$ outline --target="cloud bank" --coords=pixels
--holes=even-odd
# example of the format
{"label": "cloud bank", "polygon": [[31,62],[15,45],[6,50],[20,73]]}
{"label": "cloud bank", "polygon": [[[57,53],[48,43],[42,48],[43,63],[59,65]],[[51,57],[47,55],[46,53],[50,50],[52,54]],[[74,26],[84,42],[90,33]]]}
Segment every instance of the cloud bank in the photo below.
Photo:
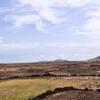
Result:
{"label": "cloud bank", "polygon": [[[16,40],[16,41],[11,42],[10,39],[8,39],[10,42],[7,42],[6,37],[8,36],[4,35],[5,40],[0,39],[0,44],[1,51],[1,55],[3,51],[8,51],[8,54],[12,54],[11,50],[17,55],[19,50],[20,51],[19,55],[21,55],[21,53],[24,58],[27,53],[26,57],[32,55],[39,56],[37,57],[47,58],[48,56],[56,58],[59,56],[60,57],[65,58],[67,57],[71,59],[78,59],[79,61],[79,58],[85,59],[94,56],[100,55],[100,50],[99,52],[100,46],[100,1],[98,0],[15,0],[12,6],[4,7],[5,8],[0,7],[0,20],[3,21],[1,26],[2,28],[6,26],[9,28],[9,34],[14,33],[12,32],[19,34],[21,31],[23,35],[19,35],[22,37],[25,37],[25,39],[22,39],[22,41],[18,41],[18,36]],[[33,35],[31,33],[30,38],[33,37],[33,41],[30,43],[29,41],[27,44],[28,39],[24,44],[23,42],[27,37],[26,33],[27,34],[30,34],[32,31]],[[40,40],[35,41],[35,37],[39,37]],[[44,38],[42,40],[41,38],[43,34]],[[6,30],[4,34],[7,34],[8,30],[7,32]],[[52,37],[56,39],[53,41]],[[23,54],[22,53],[22,51],[26,51]],[[1,38],[3,34],[0,34]],[[2,27],[3,23],[5,26]],[[26,37],[24,36],[24,33],[26,36]],[[46,35],[44,34],[47,33]]]}

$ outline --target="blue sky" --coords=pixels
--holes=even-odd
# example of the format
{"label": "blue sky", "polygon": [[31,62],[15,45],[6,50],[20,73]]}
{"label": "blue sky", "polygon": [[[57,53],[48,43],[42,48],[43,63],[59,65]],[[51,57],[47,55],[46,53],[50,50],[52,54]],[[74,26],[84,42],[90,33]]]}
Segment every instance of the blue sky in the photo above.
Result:
{"label": "blue sky", "polygon": [[100,1],[98,0],[0,0],[0,62],[28,62],[44,60],[66,59],[71,60],[84,60],[95,57],[96,56],[100,56]]}

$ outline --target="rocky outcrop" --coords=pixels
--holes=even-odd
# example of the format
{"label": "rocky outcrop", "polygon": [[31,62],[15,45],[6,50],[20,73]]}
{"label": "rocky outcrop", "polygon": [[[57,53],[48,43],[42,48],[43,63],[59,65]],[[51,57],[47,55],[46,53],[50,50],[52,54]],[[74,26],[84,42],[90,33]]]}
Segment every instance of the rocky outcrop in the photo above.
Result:
{"label": "rocky outcrop", "polygon": [[66,87],[62,88],[58,88],[53,91],[48,91],[34,98],[30,97],[32,98],[29,98],[29,100],[100,100],[100,90],[98,89],[99,90],[86,89],[88,88],[84,89],[78,89],[71,87]]}
{"label": "rocky outcrop", "polygon": [[89,60],[87,61],[100,61],[100,56],[97,57]]}

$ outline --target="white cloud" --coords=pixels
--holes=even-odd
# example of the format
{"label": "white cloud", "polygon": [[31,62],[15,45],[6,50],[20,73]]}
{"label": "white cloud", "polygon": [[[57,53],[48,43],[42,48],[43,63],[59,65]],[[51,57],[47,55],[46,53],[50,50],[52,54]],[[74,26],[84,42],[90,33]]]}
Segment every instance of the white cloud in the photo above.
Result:
{"label": "white cloud", "polygon": [[77,7],[81,7],[86,5],[93,1],[94,0],[66,0],[66,2],[67,2],[69,6]]}
{"label": "white cloud", "polygon": [[39,15],[46,20],[52,23],[53,24],[59,24],[63,22],[64,20],[64,18],[62,18],[58,17],[54,11],[53,10],[53,9],[46,8],[48,9],[44,9],[39,12]]}
{"label": "white cloud", "polygon": [[[48,27],[44,27],[48,25],[44,25],[47,23],[44,23],[44,20],[48,21],[50,23],[55,24],[53,25],[64,23],[67,19],[66,17],[68,16],[64,16],[62,13],[62,11],[57,12],[56,10],[56,6],[58,8],[59,6],[59,8],[63,7],[67,8],[68,7],[80,7],[85,6],[85,5],[90,3],[91,0],[82,0],[84,1],[80,0],[41,0],[43,1],[39,0],[16,0],[18,1],[20,6],[17,7],[22,7],[21,9],[27,5],[31,7],[32,7],[33,13],[31,14],[19,16],[16,16],[15,19],[14,25],[18,27],[20,27],[27,24],[34,24],[39,31],[43,31]],[[34,13],[35,12],[37,13]]]}
{"label": "white cloud", "polygon": [[[23,8],[25,5],[29,5],[32,6],[33,12],[33,14],[29,15],[29,14],[27,15],[31,17],[30,19],[29,17],[27,18],[29,21],[29,23],[27,23],[27,21],[25,17],[26,16],[22,16],[22,18],[19,17],[19,19],[17,18],[15,23],[18,23],[18,26],[21,26],[25,24],[26,23],[27,24],[32,23],[35,24],[37,29],[39,30],[43,30],[44,27],[45,29],[44,25],[45,27],[43,20],[45,20],[53,24],[59,24],[64,22],[65,18],[62,17],[57,15],[58,14],[55,9],[56,8],[52,8],[52,7],[56,7],[57,4],[55,3],[59,3],[58,4],[60,3],[55,0],[43,0],[41,3],[41,0],[33,0],[35,1],[31,0],[17,0],[22,4]],[[33,18],[34,14],[34,10],[36,12],[35,15],[36,17],[37,15],[37,19],[35,19]]]}
{"label": "white cloud", "polygon": [[[17,11],[17,14],[16,14],[9,15],[11,20],[10,20],[11,22],[12,18],[14,22],[13,22],[16,27],[20,27],[28,24],[34,24],[39,31],[43,31],[46,30],[47,26],[47,23],[44,22],[44,20],[48,21],[51,24],[58,25],[64,23],[65,23],[66,20],[68,20],[67,17],[67,15],[63,15],[66,14],[66,11],[62,11],[65,13],[63,14],[61,10],[60,9],[58,13],[57,10],[56,12],[57,8],[65,8],[67,9],[69,7],[84,7],[89,6],[90,8],[90,5],[96,4],[100,4],[100,2],[95,2],[95,0],[41,0],[43,1],[39,0],[15,0],[18,2],[12,10],[11,10],[13,13]],[[86,31],[85,27],[91,30],[91,26],[94,26],[91,23],[92,23],[96,24],[94,25],[95,28],[100,27],[96,25],[99,23],[98,20],[100,18],[96,19],[91,18],[91,20],[87,20],[89,21],[83,26],[83,30]],[[21,15],[18,14],[22,9],[26,9],[26,15],[25,13],[21,13]],[[91,15],[86,14],[89,16],[93,16],[99,12],[95,12],[94,15],[92,11]],[[31,7],[31,13],[27,13],[30,11],[28,8],[28,7]],[[8,19],[9,21],[9,17],[4,18],[7,20]],[[91,25],[87,25],[90,23]],[[12,17],[13,15],[13,18]]]}
{"label": "white cloud", "polygon": [[[95,44],[96,43],[92,44],[94,43],[83,44],[83,45],[80,43],[73,43],[57,42],[53,43],[55,42],[48,43],[50,42],[44,43],[37,43],[39,42],[30,44],[28,43],[4,43],[4,42],[0,44],[0,50],[1,48],[0,54],[5,54],[5,51],[8,55],[9,54],[13,56],[14,54],[19,54],[23,56],[23,55],[27,57],[28,54],[28,56],[32,55],[30,56],[34,55],[36,57],[41,57],[39,58],[43,57],[47,59],[49,58],[47,57],[54,58],[63,58],[61,59],[69,57],[70,59],[72,56],[72,60],[74,57],[76,60],[80,60],[81,56],[87,56],[87,55],[91,56],[92,53],[92,56],[95,55],[99,54],[100,45],[99,43]],[[16,55],[18,56],[20,55]]]}
{"label": "white cloud", "polygon": [[7,43],[3,41],[4,42],[0,42],[0,48],[2,49],[9,50],[13,50],[16,49],[14,50],[18,49],[25,50],[29,49],[33,49],[39,47],[40,44],[38,43]]}
{"label": "white cloud", "polygon": [[91,2],[92,1],[94,0],[83,0],[85,1],[79,0],[41,0],[43,1],[39,0],[33,0],[35,1],[31,0],[17,0],[20,2],[24,5],[30,5],[34,7],[39,9],[40,8],[44,8],[48,7],[46,8],[54,6],[58,7],[56,6],[65,7],[71,6],[78,7],[83,6]]}
{"label": "white cloud", "polygon": [[18,27],[22,26],[26,24],[35,23],[39,21],[39,17],[36,15],[24,15],[22,16],[13,16],[13,19],[15,23],[13,24],[17,27]]}
{"label": "white cloud", "polygon": [[[64,41],[69,41],[69,43],[63,42],[53,42],[47,43],[48,42],[42,43],[34,43],[34,39],[32,44],[28,43],[5,43],[1,38],[0,41],[0,47],[2,51],[2,52],[0,51],[1,55],[2,53],[3,51],[5,55],[5,51],[10,52],[10,54],[16,54],[20,51],[22,53],[34,55],[42,57],[46,57],[50,56],[55,57],[53,56],[60,57],[68,57],[68,56],[73,58],[75,56],[77,60],[78,58],[80,59],[82,55],[85,56],[90,55],[88,56],[100,54],[99,53],[100,51],[99,52],[100,46],[100,1],[94,0],[15,0],[18,1],[17,5],[13,5],[16,6],[12,9],[2,9],[4,10],[0,9],[0,12],[7,12],[7,16],[5,18],[6,22],[7,20],[13,24],[14,26],[14,31],[16,31],[15,28],[20,28],[25,25],[29,24],[33,24],[39,31],[44,31],[47,29],[45,28],[51,29],[51,27],[53,27],[57,25],[61,25],[61,28],[57,26],[56,31],[58,31],[61,29],[63,30],[64,34],[65,35],[61,35],[61,39]],[[74,39],[73,37],[75,36],[72,34],[67,34],[70,33],[69,30],[70,24],[71,24],[73,28],[75,25],[77,26],[76,23],[80,24],[78,18],[83,18],[84,16],[88,19],[85,20],[81,19],[84,21],[82,27],[78,28],[78,32],[75,34],[81,35],[81,39],[80,37],[77,44],[77,42],[73,43],[72,41],[74,41],[78,38],[76,35]],[[79,10],[75,11],[77,10],[75,9],[74,15],[73,12],[74,8],[77,8],[78,6]],[[48,33],[53,34],[54,34],[55,31],[51,31]],[[62,37],[63,36],[65,36],[67,40],[63,40]],[[85,40],[88,40],[88,42],[81,41],[80,39]],[[70,41],[70,37],[69,39],[67,38],[71,36],[73,36]],[[84,39],[83,34],[86,38],[87,39]],[[56,35],[55,37],[54,36],[55,40],[56,41]],[[67,21],[68,19],[69,23],[67,23]],[[40,40],[42,39],[39,36]],[[51,36],[50,39],[52,42]],[[59,40],[57,39],[57,41],[61,41]],[[71,9],[71,10],[68,9],[72,8]],[[59,33],[57,32],[56,32],[57,34]],[[99,5],[99,6],[95,6],[98,5]],[[68,13],[70,12],[71,14]],[[68,31],[65,30],[67,30],[68,28]],[[82,11],[81,9],[82,7]],[[83,10],[83,14],[82,12]],[[77,11],[77,15],[76,13]],[[73,24],[74,22],[74,26]],[[63,26],[64,24],[64,28]],[[75,29],[76,27],[75,28],[72,29]]]}
{"label": "white cloud", "polygon": [[99,47],[100,45],[99,43],[85,43],[87,44],[83,43],[85,44],[71,42],[67,43],[63,42],[52,42],[42,43],[38,42],[32,43],[7,43],[3,41],[3,42],[0,43],[0,48],[8,49],[12,50],[10,49],[25,49],[23,50],[28,49],[38,49],[36,48],[40,49],[39,48],[43,49],[47,49],[50,48],[56,50],[54,49],[63,50],[65,49],[70,51],[72,48],[72,51],[84,48],[85,49],[89,47],[91,48],[94,47]]}
{"label": "white cloud", "polygon": [[83,30],[87,31],[96,32],[100,31],[100,8],[97,8],[96,10],[88,12],[88,16],[90,17],[86,23],[85,25],[84,23]]}
{"label": "white cloud", "polygon": [[86,31],[95,32],[100,32],[100,18],[92,17],[94,18],[89,19],[85,25],[84,25],[82,29]]}
{"label": "white cloud", "polygon": [[87,15],[88,19],[85,21],[82,27],[80,27],[80,30],[75,34],[82,35],[83,35],[87,37],[88,38],[92,39],[93,42],[97,42],[96,38],[97,40],[98,38],[98,42],[100,42],[100,7],[98,7],[92,6],[91,8],[87,10]]}

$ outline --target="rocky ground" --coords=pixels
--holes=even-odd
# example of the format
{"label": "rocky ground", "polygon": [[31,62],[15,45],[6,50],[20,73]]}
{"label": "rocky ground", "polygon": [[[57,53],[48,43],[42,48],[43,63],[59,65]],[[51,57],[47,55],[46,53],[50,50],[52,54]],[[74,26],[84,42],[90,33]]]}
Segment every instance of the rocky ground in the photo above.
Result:
{"label": "rocky ground", "polygon": [[[78,79],[80,80],[80,83],[83,79],[87,81],[89,79],[94,79],[100,80],[100,61],[99,61],[92,59],[93,60],[83,61],[72,61],[58,60],[54,61],[30,63],[14,64],[0,64],[0,81],[2,81],[12,79],[26,79],[30,78],[34,79],[35,77],[36,79],[43,78],[41,79],[45,78],[49,80],[49,79],[53,77],[54,78],[62,78],[67,80],[69,79],[73,80]],[[58,88],[53,91],[47,91],[47,92],[40,95],[34,98],[30,98],[29,100],[100,100],[100,90],[94,90],[84,89],[86,90],[77,89],[70,87],[66,87],[68,88]]]}
{"label": "rocky ground", "polygon": [[8,79],[23,78],[29,78],[51,76],[56,77],[60,77],[64,76],[62,77],[75,76],[100,76],[100,62],[98,61],[86,61],[82,62],[76,61],[65,61],[61,60],[63,61],[59,61],[45,62],[30,63],[24,64],[0,64],[0,77],[1,81],[3,79]]}
{"label": "rocky ground", "polygon": [[31,97],[29,100],[100,100],[100,90],[92,90],[84,89],[86,90],[71,88],[73,87],[68,87],[66,88],[58,88],[53,91],[47,91],[47,92],[40,95],[32,99]]}

